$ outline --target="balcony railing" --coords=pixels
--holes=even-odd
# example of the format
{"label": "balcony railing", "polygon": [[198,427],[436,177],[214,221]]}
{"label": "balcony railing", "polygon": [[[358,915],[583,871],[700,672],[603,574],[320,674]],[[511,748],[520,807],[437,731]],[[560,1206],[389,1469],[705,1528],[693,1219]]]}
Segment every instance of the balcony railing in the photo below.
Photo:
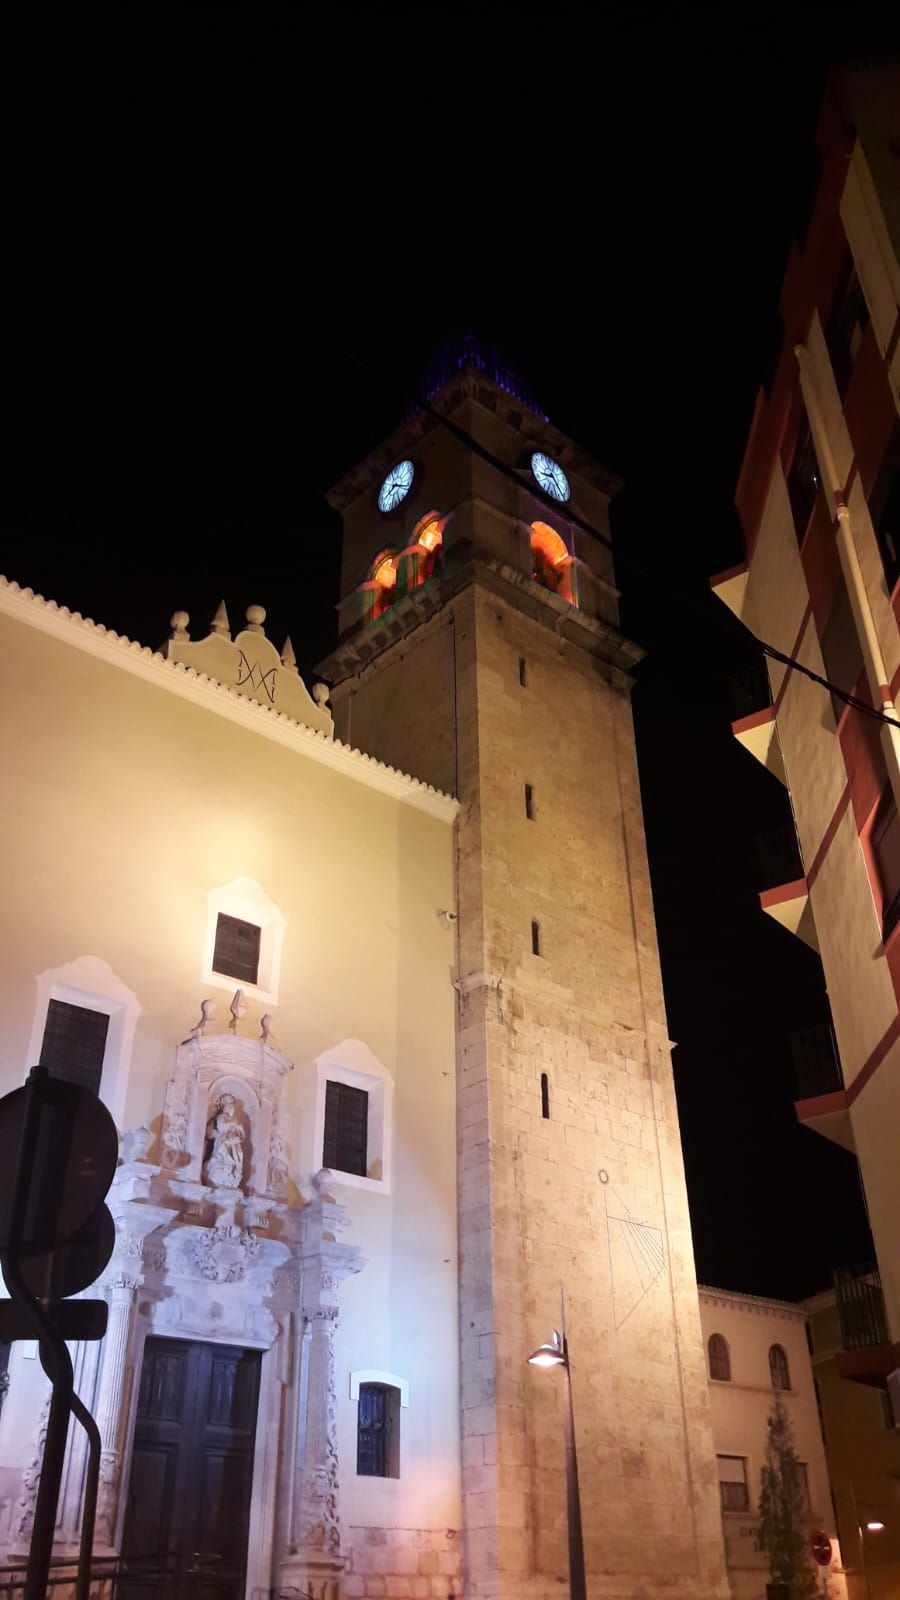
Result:
{"label": "balcony railing", "polygon": [[883,1295],[878,1269],[874,1266],[835,1269],[833,1279],[844,1350],[862,1350],[888,1344],[889,1340]]}
{"label": "balcony railing", "polygon": [[764,890],[775,888],[783,884],[793,882],[803,877],[804,870],[795,828],[792,823],[760,834],[756,838],[756,847],[761,877],[760,888]]}
{"label": "balcony railing", "polygon": [[739,720],[766,709],[773,703],[767,670],[764,661],[759,661],[747,668],[729,675],[728,684],[734,720]]}
{"label": "balcony railing", "polygon": [[834,1033],[829,1023],[794,1032],[790,1037],[797,1099],[803,1101],[842,1091],[844,1087]]}

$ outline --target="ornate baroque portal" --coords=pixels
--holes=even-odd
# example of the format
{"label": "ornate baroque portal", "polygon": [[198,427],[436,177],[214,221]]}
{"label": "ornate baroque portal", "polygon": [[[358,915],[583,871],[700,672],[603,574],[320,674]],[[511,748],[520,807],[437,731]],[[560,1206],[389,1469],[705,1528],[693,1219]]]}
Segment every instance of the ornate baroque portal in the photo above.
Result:
{"label": "ornate baroque portal", "polygon": [[[103,1448],[96,1543],[98,1553],[121,1549],[136,1406],[145,1342],[150,1335],[237,1346],[262,1351],[247,1562],[247,1594],[279,1585],[303,1588],[316,1600],[337,1600],[343,1566],[338,1503],[334,1345],[340,1282],[364,1265],[356,1249],[337,1242],[347,1216],[329,1193],[329,1173],[319,1172],[307,1201],[294,1189],[289,1173],[285,1088],[292,1064],[276,1049],[266,1017],[260,1039],[239,1037],[237,1029],[244,1010],[239,992],[232,1006],[231,1032],[208,1033],[212,1004],[204,1002],[200,1022],[176,1051],[174,1074],[167,1087],[159,1141],[143,1128],[127,1136],[109,1201],[116,1223],[116,1249],[108,1269],[89,1294],[103,1293],[110,1303],[109,1326],[103,1345],[76,1348],[76,1385],[99,1423]],[[57,1530],[60,1549],[76,1548],[85,1459],[79,1438],[72,1439]],[[15,1541],[27,1548],[39,1470],[26,1472]],[[35,1441],[35,1468],[39,1469],[40,1437]]]}

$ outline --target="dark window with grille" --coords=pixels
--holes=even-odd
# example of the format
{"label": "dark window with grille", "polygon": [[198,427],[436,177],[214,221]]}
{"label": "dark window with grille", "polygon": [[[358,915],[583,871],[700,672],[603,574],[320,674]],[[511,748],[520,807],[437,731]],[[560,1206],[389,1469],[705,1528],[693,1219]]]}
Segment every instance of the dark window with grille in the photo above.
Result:
{"label": "dark window with grille", "polygon": [[731,1381],[729,1347],[723,1335],[713,1333],[708,1340],[708,1357],[710,1378],[720,1381]]}
{"label": "dark window with grille", "polygon": [[775,1344],[769,1350],[769,1363],[772,1388],[787,1391],[791,1386],[787,1356],[782,1346]]}
{"label": "dark window with grille", "polygon": [[749,1509],[749,1493],[746,1472],[746,1458],[719,1455],[717,1460],[721,1505],[722,1511],[743,1512]]}
{"label": "dark window with grille", "polygon": [[342,1082],[329,1080],[326,1085],[325,1120],[323,1150],[323,1165],[327,1168],[363,1176],[367,1173],[368,1092]]}
{"label": "dark window with grille", "polygon": [[99,1094],[109,1023],[109,1014],[51,998],[48,1009],[39,1062],[53,1075],[78,1084],[94,1093]]}
{"label": "dark window with grille", "polygon": [[371,1383],[360,1385],[359,1396],[357,1444],[357,1473],[364,1476],[399,1477],[399,1391],[389,1385]]}
{"label": "dark window with grille", "polygon": [[803,425],[799,434],[791,467],[787,477],[787,485],[797,541],[802,542],[820,486],[819,467],[812,438],[808,425]]}
{"label": "dark window with grille", "polygon": [[217,921],[213,966],[215,972],[255,985],[258,981],[261,930],[259,926],[220,912]]}

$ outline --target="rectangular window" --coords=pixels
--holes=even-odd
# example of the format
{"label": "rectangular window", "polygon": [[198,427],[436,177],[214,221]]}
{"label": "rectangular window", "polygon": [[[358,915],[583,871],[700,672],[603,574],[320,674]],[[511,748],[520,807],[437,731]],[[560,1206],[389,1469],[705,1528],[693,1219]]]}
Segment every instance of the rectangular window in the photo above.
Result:
{"label": "rectangular window", "polygon": [[51,1075],[79,1084],[95,1094],[99,1093],[109,1022],[109,1014],[51,998],[48,1009],[40,1056],[40,1064],[48,1069]]}
{"label": "rectangular window", "polygon": [[839,394],[843,397],[849,386],[862,338],[869,321],[869,310],[854,265],[852,256],[849,252],[835,298],[834,306],[825,331],[825,337]]}
{"label": "rectangular window", "polygon": [[811,1502],[808,1471],[808,1464],[802,1461],[798,1461],[796,1465],[798,1474],[803,1505],[807,1513],[811,1513]]}
{"label": "rectangular window", "polygon": [[541,956],[541,939],[540,926],[537,920],[532,920],[531,925],[531,931],[532,953],[537,956]]}
{"label": "rectangular window", "polygon": [[359,1390],[357,1442],[357,1475],[399,1478],[399,1390],[385,1384],[362,1383]]}
{"label": "rectangular window", "polygon": [[368,1091],[338,1081],[328,1080],[326,1086],[323,1158],[324,1167],[361,1176],[367,1176]]}
{"label": "rectangular window", "polygon": [[722,1511],[749,1511],[749,1494],[746,1469],[746,1459],[741,1457],[718,1455],[717,1459],[721,1506]]}
{"label": "rectangular window", "polygon": [[802,542],[820,486],[819,468],[811,433],[807,423],[802,423],[800,429],[791,467],[786,480],[798,545]]}
{"label": "rectangular window", "polygon": [[870,869],[873,892],[879,905],[882,922],[882,935],[885,940],[900,920],[900,821],[891,788],[887,785],[876,808],[871,826],[867,828],[863,847]]}
{"label": "rectangular window", "polygon": [[894,429],[869,498],[869,509],[879,548],[887,586],[890,593],[900,576],[900,422]]}
{"label": "rectangular window", "polygon": [[550,1113],[549,1080],[548,1074],[545,1072],[541,1074],[541,1093],[542,1115],[543,1119],[550,1119]]}
{"label": "rectangular window", "polygon": [[525,658],[519,658],[519,682],[522,687],[526,686],[526,662]]}
{"label": "rectangular window", "polygon": [[257,985],[259,967],[261,928],[257,925],[220,912],[217,919],[214,953],[212,965],[214,971],[249,984]]}
{"label": "rectangular window", "polygon": [[526,783],[524,787],[525,812],[527,820],[534,820],[534,791],[532,785]]}
{"label": "rectangular window", "polygon": [[[821,634],[820,644],[828,681],[847,693],[853,693],[863,670],[863,661],[850,601],[845,584],[841,578],[835,594],[831,612]],[[833,693],[831,697],[836,721],[840,718],[847,702]]]}

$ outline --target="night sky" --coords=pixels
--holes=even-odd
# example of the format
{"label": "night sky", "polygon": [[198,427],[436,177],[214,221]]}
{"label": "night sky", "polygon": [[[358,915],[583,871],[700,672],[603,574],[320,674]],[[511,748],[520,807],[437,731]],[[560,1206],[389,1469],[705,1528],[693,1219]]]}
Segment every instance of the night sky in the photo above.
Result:
{"label": "night sky", "polygon": [[785,821],[785,791],[732,741],[727,674],[754,660],[753,642],[708,590],[707,578],[744,554],[731,500],[757,388],[770,374],[779,338],[776,304],[791,239],[802,233],[816,178],[814,128],[828,64],[896,45],[864,10],[797,9],[769,22],[743,8],[695,9],[662,23],[655,12],[446,8],[365,13],[334,6],[313,27],[281,9],[43,15],[40,33],[18,34],[7,58],[14,84],[3,321],[6,459],[2,571],[144,643],[160,644],[173,608],[187,608],[199,637],[223,594],[235,626],[250,602],[265,604],[276,643],[289,631],[305,673],[333,644],[340,533],[323,491],[400,420],[439,350],[471,328],[522,373],[552,421],[625,478],[614,521],[625,628],[649,650],[634,696],[646,820],[700,1280],[790,1298],[824,1286],[831,1266],[866,1258],[870,1249],[854,1160],[795,1122],[788,1033],[828,1017],[819,959],[759,912],[755,833]]}

